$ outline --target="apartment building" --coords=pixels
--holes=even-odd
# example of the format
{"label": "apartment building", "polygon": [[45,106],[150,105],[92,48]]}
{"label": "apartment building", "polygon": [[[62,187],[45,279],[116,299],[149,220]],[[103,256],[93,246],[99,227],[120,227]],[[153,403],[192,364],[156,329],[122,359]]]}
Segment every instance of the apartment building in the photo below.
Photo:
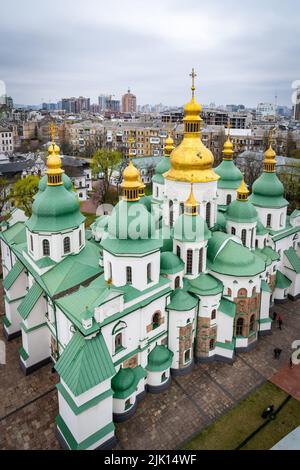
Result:
{"label": "apartment building", "polygon": [[13,131],[10,129],[6,127],[0,127],[0,153],[12,153],[14,150],[14,146]]}

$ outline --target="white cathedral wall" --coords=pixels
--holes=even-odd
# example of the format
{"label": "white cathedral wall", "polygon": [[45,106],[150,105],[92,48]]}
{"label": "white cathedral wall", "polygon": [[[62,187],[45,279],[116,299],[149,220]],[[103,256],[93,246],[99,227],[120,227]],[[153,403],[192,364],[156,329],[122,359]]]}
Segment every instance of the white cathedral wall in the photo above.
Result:
{"label": "white cathedral wall", "polygon": [[277,208],[268,208],[260,207],[255,205],[259,218],[262,223],[266,228],[267,226],[267,218],[269,213],[271,216],[271,226],[272,230],[278,230],[283,229],[286,225],[286,221],[287,207]]}
{"label": "white cathedral wall", "polygon": [[3,279],[5,278],[8,273],[12,268],[13,264],[13,260],[12,253],[8,245],[2,240],[1,241],[1,253],[2,261],[3,275]]}
{"label": "white cathedral wall", "polygon": [[[179,247],[181,252],[180,257],[185,264],[185,268],[184,273],[186,278],[194,278],[198,276],[202,272],[206,271],[207,247],[207,241],[198,242],[194,243],[190,242],[182,242],[175,239],[173,241],[173,253],[177,256],[177,246]],[[192,273],[188,274],[186,273],[187,257],[187,252],[190,248],[193,252]],[[199,271],[199,252],[201,248],[203,248],[202,265],[202,269],[203,270]]]}
{"label": "white cathedral wall", "polygon": [[256,231],[256,222],[250,223],[240,223],[229,220],[227,220],[226,225],[226,230],[228,234],[232,235],[232,228],[234,228],[236,232],[235,234],[241,241],[242,237],[242,230],[246,229],[246,242],[245,246],[249,248],[250,249],[254,249],[255,247]]}
{"label": "white cathedral wall", "polygon": [[230,195],[231,197],[231,202],[235,200],[236,200],[237,196],[236,190],[228,189],[218,188],[217,193],[217,201],[218,205],[228,205],[227,200],[227,196]]}
{"label": "white cathedral wall", "polygon": [[61,343],[63,347],[66,347],[73,335],[71,331],[72,327],[71,329],[72,324],[70,321],[61,310],[57,307],[56,308],[56,315],[58,340]]}
{"label": "white cathedral wall", "polygon": [[[233,328],[234,318],[220,311],[218,311],[217,314],[217,342],[225,343],[227,341],[231,342],[232,340],[233,332]],[[223,352],[223,347],[222,350]]]}
{"label": "white cathedral wall", "polygon": [[[223,295],[227,296],[229,300],[233,301],[233,299],[237,296],[239,289],[244,288],[247,290],[247,297],[252,297],[252,291],[255,286],[256,292],[260,292],[261,288],[260,287],[261,279],[259,275],[252,277],[244,277],[232,276],[221,274],[211,271],[210,272],[211,274],[223,282],[224,288]],[[231,295],[228,295],[228,289],[231,289]],[[264,273],[260,273],[263,275],[264,277]]]}
{"label": "white cathedral wall", "polygon": [[25,361],[21,356],[21,358],[26,368],[33,366],[41,361],[50,357],[50,332],[46,324],[41,327],[28,332],[22,331],[22,344],[29,357]]}
{"label": "white cathedral wall", "polygon": [[198,296],[200,299],[198,316],[204,318],[211,318],[212,311],[215,309],[218,310],[221,298],[221,292],[220,294],[209,296]]}
{"label": "white cathedral wall", "polygon": [[[290,248],[290,247],[297,248],[297,245],[299,241],[299,233],[293,233],[295,234],[290,235],[275,242],[274,242],[271,237],[269,241],[270,246],[276,250],[280,255],[281,257],[281,261],[280,265],[282,266],[284,264],[283,260],[284,256],[284,251]],[[300,232],[300,226],[299,228],[299,232]]]}
{"label": "white cathedral wall", "polygon": [[[170,375],[170,368],[160,371],[147,371],[147,384],[153,387],[159,387],[161,386],[169,379]],[[165,379],[163,382],[162,379],[164,373],[165,375]]]}

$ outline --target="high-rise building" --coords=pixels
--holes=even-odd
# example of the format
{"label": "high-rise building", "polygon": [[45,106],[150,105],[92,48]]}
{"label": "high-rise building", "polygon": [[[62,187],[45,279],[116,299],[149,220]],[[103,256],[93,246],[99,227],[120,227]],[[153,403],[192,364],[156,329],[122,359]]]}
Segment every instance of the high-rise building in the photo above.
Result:
{"label": "high-rise building", "polygon": [[113,99],[113,95],[108,95],[100,94],[98,98],[98,103],[100,108],[100,112],[105,112],[105,111],[109,112],[113,112],[117,113],[120,112],[120,101],[115,99]]}
{"label": "high-rise building", "polygon": [[129,88],[128,91],[128,92],[122,96],[122,112],[129,113],[135,113],[137,109],[136,96],[131,93]]}
{"label": "high-rise building", "polygon": [[83,111],[89,111],[90,107],[90,98],[86,98],[81,96],[78,98],[73,97],[69,98],[62,98],[62,110],[63,110],[67,113],[71,113],[78,114],[82,112]]}
{"label": "high-rise building", "polygon": [[294,106],[294,119],[298,121],[300,121],[300,87],[299,87],[296,92],[296,102]]}

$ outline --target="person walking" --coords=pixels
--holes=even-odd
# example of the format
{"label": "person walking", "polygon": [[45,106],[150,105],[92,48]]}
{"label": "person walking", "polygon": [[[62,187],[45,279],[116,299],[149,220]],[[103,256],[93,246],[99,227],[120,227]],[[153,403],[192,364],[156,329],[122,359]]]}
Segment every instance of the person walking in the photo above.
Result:
{"label": "person walking", "polygon": [[274,312],[273,315],[273,321],[276,322],[277,316],[277,312]]}
{"label": "person walking", "polygon": [[274,357],[275,359],[279,359],[282,351],[281,349],[276,347],[273,352],[274,352]]}
{"label": "person walking", "polygon": [[282,330],[283,320],[280,314],[278,317],[278,326],[280,330]]}

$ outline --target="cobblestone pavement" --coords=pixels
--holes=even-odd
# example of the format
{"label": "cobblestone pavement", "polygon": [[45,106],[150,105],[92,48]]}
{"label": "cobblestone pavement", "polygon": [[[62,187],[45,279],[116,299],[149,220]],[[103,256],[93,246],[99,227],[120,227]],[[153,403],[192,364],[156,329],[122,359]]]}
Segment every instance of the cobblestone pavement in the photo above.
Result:
{"label": "cobblestone pavement", "polygon": [[[117,449],[175,449],[220,416],[265,381],[272,378],[279,369],[285,368],[292,351],[291,346],[293,341],[300,338],[300,299],[296,302],[290,301],[274,308],[283,318],[283,327],[282,332],[273,324],[273,335],[260,338],[255,349],[247,353],[239,353],[233,365],[220,363],[204,364],[197,364],[189,375],[174,377],[170,389],[160,394],[148,394],[139,404],[135,415],[127,421],[116,425],[116,433],[118,440]],[[20,338],[7,343],[7,366],[0,366],[0,449],[59,449],[55,436],[54,419],[58,412],[55,385],[58,379],[51,371],[51,366],[46,366],[25,378],[18,365],[18,349],[20,345]],[[283,350],[279,361],[273,358],[273,349],[278,346]],[[2,339],[2,325],[0,331],[0,339]]]}

